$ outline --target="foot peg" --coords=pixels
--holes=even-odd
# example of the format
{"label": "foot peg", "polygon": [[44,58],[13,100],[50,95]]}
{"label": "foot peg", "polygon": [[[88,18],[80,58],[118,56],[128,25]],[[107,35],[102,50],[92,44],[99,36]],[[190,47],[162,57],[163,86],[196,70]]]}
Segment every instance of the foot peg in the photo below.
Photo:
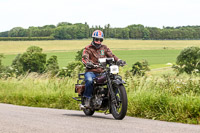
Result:
{"label": "foot peg", "polygon": [[85,108],[85,106],[81,104],[79,104],[79,106],[80,110],[86,109]]}

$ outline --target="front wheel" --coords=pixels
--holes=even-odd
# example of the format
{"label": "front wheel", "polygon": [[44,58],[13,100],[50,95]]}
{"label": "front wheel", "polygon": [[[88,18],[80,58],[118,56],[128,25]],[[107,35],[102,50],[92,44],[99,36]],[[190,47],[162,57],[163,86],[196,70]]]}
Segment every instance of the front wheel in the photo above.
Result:
{"label": "front wheel", "polygon": [[113,88],[114,94],[115,92],[116,103],[111,103],[111,112],[114,118],[118,120],[122,120],[125,116],[127,111],[127,107],[128,103],[126,91],[124,86],[122,85],[114,85]]}

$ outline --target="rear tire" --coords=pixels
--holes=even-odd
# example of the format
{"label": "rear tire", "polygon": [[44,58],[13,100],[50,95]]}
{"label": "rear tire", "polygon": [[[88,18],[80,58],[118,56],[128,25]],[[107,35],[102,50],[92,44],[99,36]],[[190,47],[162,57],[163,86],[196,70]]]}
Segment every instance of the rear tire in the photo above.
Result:
{"label": "rear tire", "polygon": [[90,109],[83,109],[83,113],[84,112],[86,116],[92,116],[93,115],[95,111]]}
{"label": "rear tire", "polygon": [[127,107],[128,103],[126,91],[124,86],[122,85],[116,85],[112,87],[114,88],[113,89],[115,93],[116,101],[117,99],[117,104],[111,103],[111,112],[114,118],[118,120],[122,120],[125,116],[127,111]]}

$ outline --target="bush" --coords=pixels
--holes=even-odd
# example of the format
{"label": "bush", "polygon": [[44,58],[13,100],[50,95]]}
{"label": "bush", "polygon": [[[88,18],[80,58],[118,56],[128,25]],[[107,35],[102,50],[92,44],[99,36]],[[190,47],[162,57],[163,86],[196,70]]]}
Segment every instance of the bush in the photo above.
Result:
{"label": "bush", "polygon": [[178,65],[174,65],[173,68],[175,68],[175,69],[178,73],[178,74],[186,72],[188,74],[196,73],[200,73],[200,48],[198,47],[190,47],[183,49],[179,55],[178,55],[176,63]]}
{"label": "bush", "polygon": [[50,72],[52,76],[55,76],[59,71],[59,64],[58,66],[57,56],[54,55],[50,57],[47,61],[46,68],[46,72]]}
{"label": "bush", "polygon": [[43,54],[42,52],[42,48],[36,46],[32,46],[28,48],[27,51],[20,56],[19,61],[23,68],[24,73],[25,72],[29,71],[30,72],[37,72],[41,73],[44,72],[46,63],[46,54]]}
{"label": "bush", "polygon": [[4,57],[1,53],[0,55],[0,79],[2,77],[4,69],[4,66],[2,64],[2,58],[4,58]]}
{"label": "bush", "polygon": [[84,48],[82,50],[78,51],[77,50],[77,54],[75,58],[75,61],[82,61],[82,55]]}
{"label": "bush", "polygon": [[0,74],[3,68],[2,62],[2,58],[4,58],[4,57],[1,53],[0,56]]}
{"label": "bush", "polygon": [[75,62],[68,63],[68,65],[60,70],[59,76],[64,77],[68,76],[72,77],[76,77],[78,74],[79,73],[85,72],[84,71],[84,66],[82,62],[78,61],[73,61]]}
{"label": "bush", "polygon": [[1,53],[0,56],[0,78],[7,78],[15,75],[12,67],[4,66],[2,64],[2,58],[4,58],[4,57]]}
{"label": "bush", "polygon": [[149,69],[149,65],[147,61],[145,60],[141,60],[143,61],[139,61],[134,64],[133,63],[132,70],[131,71],[134,76],[136,75],[139,76],[144,76],[146,71],[147,71],[151,70]]}
{"label": "bush", "polygon": [[2,71],[0,73],[0,78],[8,79],[6,78],[10,77],[16,77],[16,75],[14,69],[10,66],[5,66],[7,67],[3,66],[2,69]]}
{"label": "bush", "polygon": [[13,72],[18,76],[22,74],[23,74],[24,70],[23,72],[23,67],[19,60],[20,60],[21,54],[18,54],[12,62],[11,68],[12,67],[13,68]]}

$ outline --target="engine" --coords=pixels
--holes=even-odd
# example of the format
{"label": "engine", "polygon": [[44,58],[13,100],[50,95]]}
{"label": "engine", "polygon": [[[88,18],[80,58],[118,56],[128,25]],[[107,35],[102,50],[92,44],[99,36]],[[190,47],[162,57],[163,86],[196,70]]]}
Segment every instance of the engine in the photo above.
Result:
{"label": "engine", "polygon": [[103,106],[105,102],[103,101],[105,100],[107,96],[106,95],[108,91],[107,92],[107,88],[103,88],[102,86],[99,86],[95,88],[95,95],[93,101],[93,105],[95,109],[99,109],[103,107],[101,106]]}

